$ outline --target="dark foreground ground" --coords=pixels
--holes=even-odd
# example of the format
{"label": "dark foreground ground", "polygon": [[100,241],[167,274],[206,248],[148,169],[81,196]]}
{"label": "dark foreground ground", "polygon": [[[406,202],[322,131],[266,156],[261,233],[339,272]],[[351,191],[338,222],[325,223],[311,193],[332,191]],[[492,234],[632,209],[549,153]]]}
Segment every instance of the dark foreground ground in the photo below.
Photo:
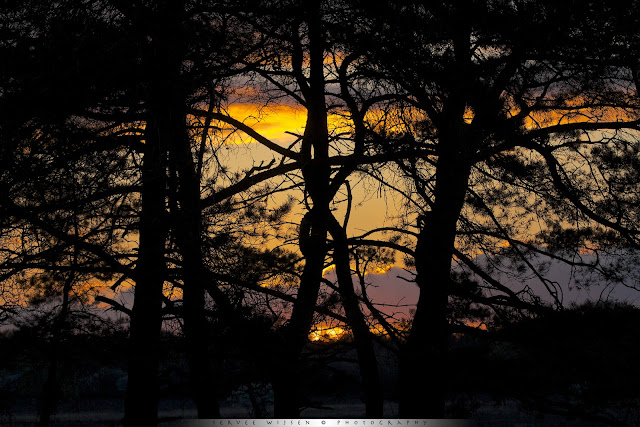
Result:
{"label": "dark foreground ground", "polygon": [[[469,419],[482,426],[547,425],[640,425],[640,311],[632,307],[612,306],[604,307],[586,306],[538,319],[522,321],[494,332],[459,336],[452,339],[449,363],[446,367],[450,381],[448,417]],[[69,348],[60,348],[60,381],[58,410],[51,420],[53,425],[120,425],[123,413],[123,399],[126,386],[126,335],[98,336],[70,337],[65,343]],[[307,370],[303,376],[307,407],[301,414],[306,418],[365,418],[355,354],[349,342],[334,342],[311,346],[307,352]],[[37,422],[37,407],[47,369],[49,344],[40,342],[37,336],[26,331],[0,337],[0,425],[32,425]],[[222,417],[228,418],[265,418],[273,415],[273,396],[263,370],[254,368],[256,360],[244,359],[237,354],[226,354],[218,374],[223,385],[220,395]],[[162,422],[195,417],[195,409],[189,397],[186,363],[179,338],[167,338],[161,372],[162,394],[159,415]],[[395,386],[397,378],[397,360],[393,349],[381,342],[377,350],[385,396],[385,417],[396,418]],[[265,358],[261,352],[256,357]]]}
{"label": "dark foreground ground", "polygon": [[[524,408],[519,401],[511,399],[500,403],[493,402],[489,396],[476,396],[477,407],[468,417],[476,426],[566,426],[601,426],[612,425],[608,420],[589,420],[579,416],[557,415],[539,412]],[[114,399],[94,399],[86,399],[74,405],[62,405],[57,415],[52,418],[51,426],[120,426],[124,402]],[[336,400],[326,399],[322,408],[308,408],[301,415],[305,418],[347,418],[364,419],[364,407],[360,401]],[[194,405],[187,399],[162,399],[160,413],[161,424],[170,425],[173,420],[195,418],[196,414]],[[18,401],[11,414],[4,413],[0,419],[0,424],[10,426],[31,426],[36,424],[38,420],[35,411],[36,401]],[[224,418],[252,418],[251,405],[236,398],[222,403],[221,411]],[[397,404],[388,400],[385,404],[385,418],[397,418]],[[633,423],[623,423],[620,425],[638,425]]]}

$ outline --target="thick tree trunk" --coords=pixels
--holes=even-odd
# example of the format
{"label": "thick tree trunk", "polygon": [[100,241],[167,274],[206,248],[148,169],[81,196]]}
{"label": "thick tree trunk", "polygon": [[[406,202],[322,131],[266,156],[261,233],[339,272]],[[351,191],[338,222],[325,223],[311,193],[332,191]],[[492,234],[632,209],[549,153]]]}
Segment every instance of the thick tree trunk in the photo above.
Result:
{"label": "thick tree trunk", "polygon": [[[272,385],[274,397],[274,417],[279,418],[291,418],[295,419],[300,417],[300,408],[299,381],[296,375],[297,368],[297,361],[290,357],[286,359],[282,358],[276,362],[280,365],[276,369],[277,377],[272,380]],[[289,367],[286,366],[287,362],[290,363]]]}
{"label": "thick tree trunk", "polygon": [[154,425],[157,421],[159,391],[158,376],[160,341],[162,321],[162,308],[163,286],[166,275],[165,251],[168,232],[166,201],[167,197],[167,153],[176,134],[176,123],[184,118],[184,105],[177,106],[171,89],[177,84],[182,62],[181,29],[184,3],[177,1],[149,7],[145,13],[141,13],[139,25],[151,32],[143,37],[149,43],[143,57],[143,67],[148,79],[143,87],[146,95],[147,120],[146,124],[142,173],[141,207],[138,258],[134,304],[130,321],[130,347],[128,381],[125,403],[125,426]]}
{"label": "thick tree trunk", "polygon": [[350,259],[348,251],[347,237],[344,229],[332,215],[329,230],[334,242],[334,260],[338,281],[340,297],[354,337],[362,382],[362,389],[365,397],[366,417],[371,418],[383,418],[383,398],[377,361],[372,338],[368,325],[360,308],[358,299],[354,289],[350,266]]}
{"label": "thick tree trunk", "polygon": [[[468,70],[471,64],[471,34],[467,19],[460,19],[461,30],[457,32],[453,40],[455,60],[457,66],[449,77],[449,92],[438,120],[438,157],[436,168],[434,199],[430,212],[418,237],[415,255],[417,283],[421,290],[410,334],[400,354],[399,392],[400,398],[399,416],[412,418],[440,418],[444,417],[448,374],[447,357],[449,337],[448,310],[448,299],[451,286],[451,267],[457,232],[457,223],[463,208],[477,142],[475,134],[469,132],[464,119],[470,82],[468,78]],[[458,5],[461,16],[466,17],[463,5]]]}
{"label": "thick tree trunk", "polygon": [[410,334],[407,341],[401,350],[399,386],[400,406],[399,411],[400,417],[417,418],[442,418],[444,414],[447,385],[447,357],[449,334],[447,313],[452,257],[455,243],[457,224],[464,202],[470,173],[469,154],[462,138],[461,123],[454,122],[447,132],[442,132],[440,144],[441,150],[436,169],[436,189],[434,203],[424,226],[419,235],[415,254],[417,278],[420,294]]}
{"label": "thick tree trunk", "polygon": [[202,252],[202,240],[200,194],[200,180],[196,170],[197,166],[192,154],[186,125],[187,89],[188,84],[181,75],[182,62],[185,56],[186,44],[184,33],[185,6],[183,1],[168,2],[161,10],[158,21],[161,25],[156,28],[154,38],[157,61],[156,65],[162,86],[157,96],[162,98],[165,115],[163,132],[168,140],[167,146],[170,157],[170,165],[177,173],[177,193],[169,196],[175,197],[179,203],[172,204],[178,211],[172,212],[174,228],[182,261],[181,273],[183,282],[183,309],[184,329],[192,392],[199,418],[220,418],[219,409],[216,397],[215,379],[208,352],[209,342],[208,324],[205,314],[205,279]]}
{"label": "thick tree trunk", "polygon": [[151,115],[147,124],[142,176],[140,230],[135,295],[130,321],[130,346],[127,389],[125,403],[125,425],[131,426],[146,425],[154,425],[157,420],[158,398],[158,371],[161,324],[162,292],[166,268],[164,259],[167,230],[165,205],[166,187],[166,139],[163,135],[163,131],[154,117],[158,117],[158,121],[162,120],[166,114]]}
{"label": "thick tree trunk", "polygon": [[446,250],[439,252],[435,249],[437,244],[431,244],[429,248],[421,249],[416,257],[418,262],[422,264],[417,270],[417,282],[421,290],[409,337],[401,351],[400,362],[399,394],[400,398],[399,416],[409,418],[442,418],[444,414],[447,369],[446,356],[449,335],[446,314],[448,295],[447,291],[450,269],[449,271],[450,259],[445,259],[441,254],[447,254]]}

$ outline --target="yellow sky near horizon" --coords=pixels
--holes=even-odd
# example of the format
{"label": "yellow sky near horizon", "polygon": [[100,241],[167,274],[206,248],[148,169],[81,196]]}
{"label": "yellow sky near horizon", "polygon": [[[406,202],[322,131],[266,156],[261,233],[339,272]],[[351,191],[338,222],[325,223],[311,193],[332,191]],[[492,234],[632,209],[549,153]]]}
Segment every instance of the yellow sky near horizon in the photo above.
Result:
{"label": "yellow sky near horizon", "polygon": [[[226,114],[240,121],[265,137],[284,148],[288,148],[297,138],[293,134],[302,135],[306,124],[306,109],[300,105],[276,104],[264,107],[248,102],[240,102],[226,106]],[[399,208],[400,200],[391,195],[378,191],[378,183],[361,175],[354,174],[349,180],[353,196],[353,202],[348,223],[348,232],[349,236],[358,235],[373,228],[391,225],[386,217],[396,214]],[[231,169],[240,172],[263,162],[266,163],[281,157],[243,132],[229,125],[219,122],[215,124],[223,129],[222,134],[218,139],[224,144],[229,144],[243,149],[230,155],[228,159]],[[332,209],[337,219],[342,223],[347,210],[345,187],[343,187],[332,203]],[[330,131],[338,133],[348,126],[343,115],[331,113],[328,118]],[[292,214],[292,221],[300,219],[304,212],[302,201],[303,192],[298,188],[296,197],[300,202]]]}
{"label": "yellow sky near horizon", "polygon": [[[291,133],[303,134],[306,120],[306,110],[302,107],[283,104],[260,108],[256,104],[246,103],[236,103],[227,107],[227,113],[251,127],[260,134],[283,147],[287,147],[295,138]],[[348,236],[358,235],[373,228],[391,225],[390,216],[397,215],[401,199],[393,199],[392,195],[375,192],[375,183],[367,182],[356,184],[354,179],[354,205],[352,209],[348,229]],[[249,146],[246,155],[238,156],[234,161],[238,167],[264,157],[272,156],[273,152],[263,147],[251,138],[224,124],[223,135],[228,136],[223,143]],[[537,113],[528,119],[528,125],[532,128],[590,120],[594,116],[587,111],[576,110],[574,114],[568,115],[563,111],[552,112],[545,115]],[[341,223],[346,210],[346,203],[338,203],[334,207],[336,216]],[[615,121],[621,117],[626,118],[630,117],[607,109],[603,117],[610,121]],[[473,121],[474,116],[472,111],[466,111],[464,119],[468,125]],[[383,273],[394,265],[390,265],[380,269],[379,273]],[[293,214],[300,215],[303,209],[301,205]],[[496,244],[502,246],[509,245],[504,240]],[[335,123],[345,118],[336,116]],[[300,220],[301,216],[295,216],[292,221]],[[324,337],[325,334],[319,333],[316,337]],[[336,329],[329,333],[337,332],[342,333]],[[345,198],[341,196],[336,199]]]}
{"label": "yellow sky near horizon", "polygon": [[[227,110],[229,115],[241,121],[272,141],[286,148],[295,138],[294,134],[303,134],[306,122],[306,111],[304,107],[284,103],[261,107],[248,101],[228,105]],[[354,201],[349,220],[348,235],[353,236],[374,228],[393,225],[391,217],[399,213],[403,201],[396,196],[395,200],[390,194],[376,191],[376,183],[370,182],[359,182],[353,186]],[[590,109],[580,107],[582,99],[571,99],[566,102],[566,108],[575,108],[574,110],[562,109],[546,111],[534,111],[525,120],[525,126],[531,129],[537,129],[556,125],[599,120],[611,122],[634,119],[633,115],[627,110],[608,107]],[[237,131],[227,142],[238,144],[249,144],[258,146],[255,140]],[[255,161],[251,154],[262,151],[262,155],[273,156],[273,152],[265,148],[255,147],[243,157],[245,161]],[[330,117],[329,126],[335,128],[345,127],[345,116],[335,115]],[[343,220],[346,209],[346,203],[336,203],[333,207],[335,214],[339,221]],[[473,122],[474,112],[468,107],[462,119],[468,124]],[[497,246],[509,245],[504,241],[498,241]],[[353,176],[352,184],[362,178]],[[230,135],[234,131],[227,125],[227,131]],[[240,164],[243,160],[238,156],[235,160]],[[345,198],[339,195],[337,201]],[[302,206],[297,214],[301,216]]]}
{"label": "yellow sky near horizon", "polygon": [[[306,123],[306,111],[303,107],[283,104],[277,105],[271,105],[264,107],[250,103],[236,103],[227,107],[226,111],[228,115],[241,121],[263,136],[275,142],[280,142],[284,140],[293,140],[295,137],[286,132],[302,134]],[[234,128],[228,125],[220,124],[224,131],[225,136],[235,133],[235,137],[229,138],[225,138],[225,143],[234,143],[239,144],[256,142],[251,138],[241,133],[237,134]]]}

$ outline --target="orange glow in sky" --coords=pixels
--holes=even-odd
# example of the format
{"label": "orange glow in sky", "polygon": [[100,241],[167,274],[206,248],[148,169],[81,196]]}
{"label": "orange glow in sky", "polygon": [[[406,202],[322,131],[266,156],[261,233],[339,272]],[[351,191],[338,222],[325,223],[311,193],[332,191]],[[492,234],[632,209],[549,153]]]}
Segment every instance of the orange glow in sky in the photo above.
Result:
{"label": "orange glow in sky", "polygon": [[347,333],[344,328],[338,326],[336,327],[324,327],[319,324],[318,328],[313,331],[309,334],[309,339],[314,342],[321,341],[331,341],[339,339],[343,337]]}
{"label": "orange glow in sky", "polygon": [[[227,110],[228,115],[242,121],[266,138],[273,140],[277,140],[288,135],[284,132],[302,133],[304,129],[306,121],[306,111],[303,107],[286,105],[284,104],[265,107],[261,107],[256,104],[244,103],[230,105]],[[231,138],[227,143],[240,143],[255,142],[244,135],[240,137]],[[219,124],[224,130],[229,127],[223,124]]]}

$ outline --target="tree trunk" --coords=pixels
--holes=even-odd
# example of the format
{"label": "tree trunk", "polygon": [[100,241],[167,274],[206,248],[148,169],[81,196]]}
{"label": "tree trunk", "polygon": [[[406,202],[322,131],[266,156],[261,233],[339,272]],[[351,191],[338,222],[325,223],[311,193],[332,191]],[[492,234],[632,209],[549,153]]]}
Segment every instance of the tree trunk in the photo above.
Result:
{"label": "tree trunk", "polygon": [[[158,398],[158,376],[159,352],[161,324],[162,292],[166,269],[164,256],[167,230],[165,205],[166,173],[165,159],[167,142],[160,124],[166,114],[154,114],[154,109],[150,109],[150,118],[147,123],[145,148],[142,175],[140,230],[135,295],[130,321],[130,346],[127,389],[125,401],[125,425],[131,426],[144,425],[154,425],[157,420]],[[158,122],[153,118],[158,116]]]}
{"label": "tree trunk", "polygon": [[447,384],[447,357],[449,334],[447,312],[450,283],[451,264],[455,243],[457,224],[464,202],[470,173],[470,164],[462,136],[461,123],[453,123],[450,128],[443,132],[438,146],[442,147],[436,169],[436,187],[434,205],[419,235],[415,254],[417,278],[420,294],[411,330],[407,341],[401,350],[400,360],[399,393],[400,399],[399,416],[410,418],[442,418],[444,414]]}
{"label": "tree trunk", "polygon": [[419,234],[415,252],[416,278],[420,293],[410,334],[400,354],[399,392],[400,398],[399,416],[411,418],[440,418],[444,417],[448,374],[447,357],[449,336],[448,311],[448,299],[451,286],[451,266],[457,232],[457,223],[463,208],[477,142],[475,133],[469,133],[464,118],[471,82],[468,77],[471,64],[471,31],[463,5],[458,5],[456,10],[461,16],[459,30],[455,32],[453,39],[454,53],[456,65],[447,82],[450,91],[445,100],[442,111],[438,119],[438,157],[436,167],[434,198],[431,209]]}
{"label": "tree trunk", "polygon": [[347,237],[344,229],[332,215],[330,221],[330,231],[334,244],[334,260],[338,280],[340,297],[354,337],[362,382],[362,387],[365,398],[366,416],[370,418],[383,418],[383,398],[377,361],[371,334],[367,323],[359,306],[359,302],[354,290],[350,266],[350,259],[348,251]]}
{"label": "tree trunk", "polygon": [[[178,188],[177,195],[180,205],[175,221],[177,238],[182,257],[183,303],[184,332],[186,338],[192,391],[199,418],[219,418],[220,414],[216,395],[215,376],[210,362],[208,348],[210,340],[205,312],[205,302],[204,269],[202,255],[202,235],[199,178],[196,173],[195,166],[187,136],[185,115],[184,112],[174,124],[176,132],[172,142],[171,153],[174,157],[178,173]],[[186,101],[176,99],[182,106]]]}
{"label": "tree trunk", "polygon": [[184,5],[181,1],[158,5],[155,10],[152,5],[140,16],[138,25],[149,30],[142,43],[148,43],[142,61],[144,74],[148,77],[144,85],[147,115],[143,160],[138,260],[134,303],[130,321],[130,346],[128,380],[125,402],[125,426],[154,425],[157,421],[159,391],[158,376],[160,341],[162,321],[162,293],[166,272],[165,251],[168,229],[166,205],[167,193],[167,153],[176,134],[175,123],[183,118],[183,104],[176,108],[172,88],[177,84],[182,60],[180,38],[181,18],[184,13]]}
{"label": "tree trunk", "polygon": [[65,282],[63,288],[63,298],[60,312],[56,318],[52,330],[52,339],[49,352],[49,363],[47,375],[40,398],[38,414],[39,418],[39,426],[43,427],[49,425],[51,416],[56,412],[60,387],[58,370],[60,357],[60,342],[67,332],[67,320],[70,303],[69,299],[72,286],[75,278],[72,272]]}
{"label": "tree trunk", "polygon": [[[329,148],[325,94],[323,33],[319,10],[319,2],[315,2],[308,8],[309,54],[310,60],[308,86],[304,93],[307,103],[307,120],[302,141],[301,154],[307,159],[302,171],[305,182],[305,188],[313,205],[301,222],[300,231],[300,249],[305,258],[305,265],[301,278],[296,302],[293,307],[291,318],[283,334],[283,344],[276,376],[273,383],[274,393],[274,413],[277,418],[298,418],[301,394],[299,376],[302,367],[300,358],[309,334],[319,292],[327,249],[326,244],[328,225],[330,198],[330,183]],[[303,70],[297,70],[301,77]]]}
{"label": "tree trunk", "polygon": [[[277,376],[274,380],[274,416],[278,418],[299,418],[300,414],[301,392],[299,380],[302,369],[300,357],[308,339],[317,300],[327,251],[326,242],[327,229],[326,212],[317,213],[315,206],[310,212],[306,214],[301,223],[301,250],[305,258],[305,265],[301,278],[297,297],[290,320],[283,333],[284,340],[278,360]],[[302,235],[307,227],[311,227],[308,234]],[[311,219],[317,215],[321,218]]]}

